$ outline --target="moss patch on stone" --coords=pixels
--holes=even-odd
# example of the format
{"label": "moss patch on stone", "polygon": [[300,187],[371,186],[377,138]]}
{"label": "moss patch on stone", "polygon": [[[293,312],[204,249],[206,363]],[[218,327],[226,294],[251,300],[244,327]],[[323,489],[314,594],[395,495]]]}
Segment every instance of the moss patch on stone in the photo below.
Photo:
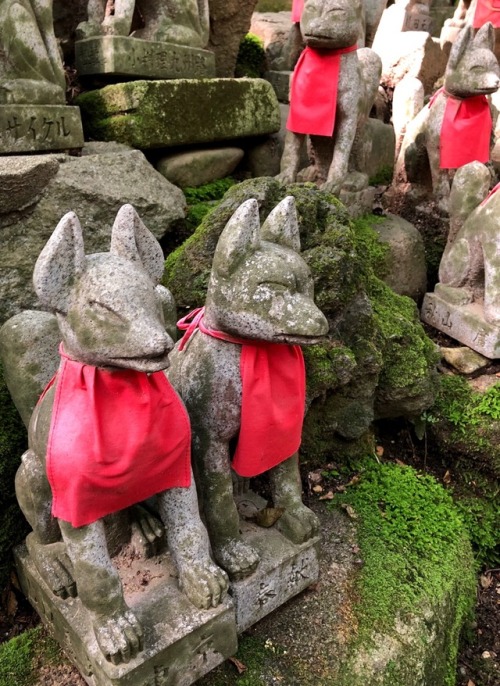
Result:
{"label": "moss patch on stone", "polygon": [[[459,635],[464,622],[472,608],[475,592],[475,567],[466,529],[450,495],[432,477],[418,473],[411,468],[365,461],[361,466],[359,482],[337,498],[339,504],[351,508],[352,516],[357,518],[360,555],[363,561],[357,584],[358,599],[356,612],[358,621],[357,648],[342,669],[337,684],[362,685],[406,686],[417,684],[454,685]],[[378,673],[365,671],[375,656],[379,668]]]}
{"label": "moss patch on stone", "polygon": [[36,680],[38,663],[50,666],[60,661],[62,657],[58,644],[48,636],[42,626],[29,630],[5,643],[0,645],[0,686],[31,686]]}
{"label": "moss patch on stone", "polygon": [[266,70],[266,55],[263,41],[259,36],[249,33],[242,40],[240,44],[236,63],[235,74],[236,77],[262,78]]}
{"label": "moss patch on stone", "polygon": [[0,590],[4,587],[7,580],[11,561],[10,551],[13,546],[22,540],[29,528],[18,506],[14,491],[14,477],[20,462],[21,456],[27,446],[27,439],[26,430],[14,405],[3,380],[2,368],[0,364],[0,510],[2,514],[0,522]]}

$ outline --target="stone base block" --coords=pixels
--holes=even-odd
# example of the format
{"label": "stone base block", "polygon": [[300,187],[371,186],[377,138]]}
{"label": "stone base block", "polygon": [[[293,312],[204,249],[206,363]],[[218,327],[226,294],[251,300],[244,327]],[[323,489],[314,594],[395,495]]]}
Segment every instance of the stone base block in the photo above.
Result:
{"label": "stone base block", "polygon": [[116,666],[106,661],[96,643],[87,612],[78,598],[63,600],[55,596],[41,578],[30,559],[25,546],[19,546],[15,552],[16,563],[22,589],[47,626],[76,666],[89,686],[189,686],[235,652],[237,648],[237,640],[233,605],[229,597],[219,607],[205,611],[197,610],[178,589],[173,567],[167,554],[144,560],[122,554],[114,559],[122,581],[126,601],[136,613],[144,628],[144,649],[139,656],[127,664]]}
{"label": "stone base block", "polygon": [[439,293],[426,293],[423,303],[421,313],[422,320],[464,344],[489,359],[500,359],[500,327],[489,323],[485,320],[482,304],[477,302],[460,304],[460,298],[454,298],[455,302],[450,302],[440,297]]}
{"label": "stone base block", "polygon": [[79,108],[60,105],[14,105],[0,105],[0,154],[9,154],[56,151],[82,148],[84,143],[82,126]]}
{"label": "stone base block", "polygon": [[[237,631],[242,632],[318,580],[319,574],[318,546],[319,537],[300,545],[294,545],[274,528],[262,528],[249,521],[241,521],[241,529],[244,540],[258,551],[260,558],[260,563],[255,572],[245,579],[231,583],[231,594],[235,603]],[[243,509],[256,511],[266,506],[266,501],[251,492],[245,496],[239,496],[237,500],[240,513]]]}
{"label": "stone base block", "polygon": [[289,103],[290,101],[289,95],[291,79],[293,72],[289,71],[267,71],[265,77],[271,84],[276,94],[278,101],[284,103]]}
{"label": "stone base block", "polygon": [[95,140],[112,140],[141,149],[159,148],[231,140],[274,133],[280,130],[280,116],[279,105],[271,85],[263,79],[243,79],[194,79],[188,80],[136,81],[108,86],[102,89],[85,93],[78,98],[78,104],[83,111],[87,134]]}
{"label": "stone base block", "polygon": [[75,51],[76,67],[80,76],[101,75],[107,74],[139,78],[164,79],[195,78],[209,78],[215,76],[215,55],[209,51],[173,44],[143,40],[129,37],[108,35],[89,38],[75,42]]}

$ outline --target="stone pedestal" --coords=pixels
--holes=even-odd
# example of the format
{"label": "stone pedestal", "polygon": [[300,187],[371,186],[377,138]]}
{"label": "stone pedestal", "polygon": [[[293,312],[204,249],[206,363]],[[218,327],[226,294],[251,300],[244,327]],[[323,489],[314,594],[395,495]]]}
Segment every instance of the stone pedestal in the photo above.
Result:
{"label": "stone pedestal", "polygon": [[103,75],[113,75],[131,77],[138,79],[148,78],[155,79],[210,78],[215,76],[215,57],[212,52],[180,45],[150,41],[128,37],[107,35],[89,38],[75,42],[75,55],[76,67],[80,76]]}
{"label": "stone pedestal", "polygon": [[78,598],[63,600],[53,594],[39,575],[28,555],[24,545],[15,550],[16,563],[22,589],[48,628],[80,671],[88,686],[189,686],[224,660],[236,652],[237,640],[233,605],[229,597],[219,607],[205,611],[197,610],[178,589],[173,567],[167,554],[146,560],[120,554],[115,560],[123,585],[126,602],[136,613],[144,628],[144,650],[130,663],[115,666],[106,660],[99,649],[90,625],[88,614]]}
{"label": "stone pedestal", "polygon": [[77,149],[83,147],[84,140],[79,108],[60,105],[0,105],[0,154],[7,154],[41,152]]}
{"label": "stone pedestal", "polygon": [[435,293],[427,293],[424,299],[421,312],[422,320],[464,344],[489,359],[500,359],[500,327],[487,322],[484,317],[483,305],[478,302],[469,302],[466,289],[454,289],[437,284]]}

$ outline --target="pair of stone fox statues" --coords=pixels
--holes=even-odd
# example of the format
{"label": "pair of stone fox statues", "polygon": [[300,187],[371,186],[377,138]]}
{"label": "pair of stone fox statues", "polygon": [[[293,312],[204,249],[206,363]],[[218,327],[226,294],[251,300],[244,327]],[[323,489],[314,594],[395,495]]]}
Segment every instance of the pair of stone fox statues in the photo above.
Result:
{"label": "pair of stone fox statues", "polygon": [[[204,312],[199,313],[176,348],[165,326],[164,312],[171,321],[174,304],[169,291],[158,284],[164,269],[160,246],[129,204],[121,208],[113,225],[110,252],[86,256],[79,219],[71,212],[61,220],[37,261],[33,284],[42,305],[56,316],[61,357],[59,369],[36,405],[29,426],[29,446],[15,479],[18,501],[33,530],[26,540],[29,553],[42,577],[60,597],[78,595],[90,614],[98,645],[107,659],[116,664],[129,661],[142,649],[142,627],[124,600],[122,586],[107,549],[104,516],[155,495],[183,592],[200,609],[218,605],[228,588],[228,576],[236,580],[253,573],[259,561],[257,552],[242,540],[233,494],[230,444],[240,437],[233,466],[243,476],[269,471],[275,507],[285,508],[279,523],[282,533],[298,544],[317,534],[317,517],[302,503],[297,454],[304,409],[304,373],[299,344],[312,344],[328,332],[327,320],[314,303],[311,273],[302,258],[294,199],[289,196],[276,207],[261,227],[257,200],[243,202],[226,225],[215,252]],[[50,367],[55,352],[42,349],[57,338],[54,317],[38,311],[16,315],[0,330],[0,340],[9,389],[25,419],[36,398],[27,398],[21,359],[31,345],[31,359]],[[253,369],[270,379],[270,406],[251,405]],[[285,437],[259,424],[258,414],[268,426],[280,421],[280,403],[271,401],[283,393],[283,385],[293,389],[285,415]],[[201,519],[189,459],[190,446],[209,535]],[[160,522],[146,515],[143,526],[150,540],[161,532]],[[36,328],[53,332],[47,337],[21,345]],[[265,436],[271,437],[270,446],[263,445]],[[191,419],[192,437],[184,404]]]}

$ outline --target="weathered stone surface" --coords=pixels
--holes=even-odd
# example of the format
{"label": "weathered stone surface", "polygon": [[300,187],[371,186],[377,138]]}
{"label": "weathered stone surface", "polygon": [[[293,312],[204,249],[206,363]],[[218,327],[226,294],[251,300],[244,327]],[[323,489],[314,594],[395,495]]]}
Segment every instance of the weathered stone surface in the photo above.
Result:
{"label": "weathered stone surface", "polygon": [[237,166],[243,157],[244,151],[240,148],[226,147],[228,148],[216,148],[200,150],[191,150],[186,152],[176,153],[161,158],[156,165],[158,172],[173,184],[182,188],[199,186],[230,175]]}
{"label": "weathered stone surface", "polygon": [[423,240],[419,231],[410,223],[404,219],[392,214],[388,214],[381,223],[376,222],[372,226],[382,242],[388,246],[389,250],[386,257],[386,270],[383,279],[397,294],[407,296],[417,301],[422,298],[426,290],[427,281],[425,252]]}
{"label": "weathered stone surface", "polygon": [[214,51],[216,58],[217,77],[233,77],[240,43],[249,30],[251,19],[257,0],[210,0],[210,36],[208,48]]}
{"label": "weathered stone surface", "polygon": [[134,37],[112,36],[107,35],[77,41],[75,45],[75,54],[76,67],[80,76],[112,74],[122,76],[134,77],[138,79],[146,78],[157,79],[208,78],[215,76],[215,59],[213,53],[206,50],[192,48],[187,46],[142,40]]}
{"label": "weathered stone surface", "polygon": [[7,157],[0,157],[0,213],[5,214],[15,211],[20,211],[36,202],[51,179],[59,171],[59,164],[56,158],[51,156],[11,156]]}
{"label": "weathered stone surface", "polygon": [[373,44],[373,47],[378,53],[381,46],[383,50],[384,43],[391,41],[399,32],[418,31],[430,33],[431,29],[431,17],[429,11],[429,1],[425,2],[414,2],[414,0],[398,0],[384,11],[379,23]]}
{"label": "weathered stone surface", "polygon": [[265,13],[255,12],[252,16],[250,31],[253,34],[261,38],[263,42],[269,70],[276,71],[289,71],[293,68],[292,49],[290,42],[290,33],[292,28],[291,15],[287,12],[273,12]]}
{"label": "weathered stone surface", "polygon": [[279,135],[272,135],[262,141],[250,146],[246,152],[244,165],[250,172],[252,177],[273,176],[279,173],[281,156],[283,148],[283,143]]}
{"label": "weathered stone surface", "polygon": [[113,140],[143,149],[220,141],[272,133],[279,130],[280,122],[278,102],[270,84],[260,79],[207,79],[201,80],[142,81],[107,86],[103,90],[89,92],[79,97],[78,102],[84,115],[88,135],[98,140]]}
{"label": "weathered stone surface", "polygon": [[83,146],[83,134],[79,108],[56,105],[19,105],[0,105],[0,153],[17,153],[65,150],[77,149]]}
{"label": "weathered stone surface", "polygon": [[454,348],[440,347],[440,351],[444,359],[448,363],[461,373],[466,374],[470,374],[488,366],[491,361],[467,347],[460,347]]}
{"label": "weathered stone surface", "polygon": [[[44,622],[88,683],[98,686],[147,686],[158,683],[168,686],[179,685],[188,686],[236,652],[237,640],[232,602],[228,599],[215,609],[197,610],[178,589],[175,579],[175,570],[169,555],[163,555],[148,559],[129,557],[124,553],[115,559],[124,589],[126,600],[146,626],[144,652],[126,664],[114,665],[103,658],[93,634],[89,613],[77,597],[63,600],[52,593],[38,573],[25,548],[21,546],[16,551],[16,562],[22,589]],[[142,586],[137,578],[148,578],[148,583]]]}
{"label": "weathered stone surface", "polygon": [[[86,245],[88,250],[93,252],[105,250],[109,243],[109,232],[114,216],[126,196],[136,208],[151,231],[158,239],[174,229],[185,213],[185,200],[182,192],[164,179],[138,151],[118,149],[119,151],[85,155],[80,158],[61,156],[57,172],[47,184],[38,203],[22,214],[15,211],[0,215],[0,227],[2,246],[0,253],[0,268],[3,272],[0,287],[0,323],[23,309],[29,309],[37,304],[32,285],[32,273],[37,256],[62,215],[72,208],[82,217],[86,230]],[[94,151],[97,144],[91,144],[90,149]]]}
{"label": "weathered stone surface", "polygon": [[265,77],[271,84],[275,92],[278,99],[281,103],[288,103],[290,99],[289,95],[292,72],[290,71],[267,71]]}
{"label": "weathered stone surface", "polygon": [[362,134],[363,141],[360,145],[364,148],[359,153],[361,159],[360,166],[363,171],[367,174],[369,178],[375,177],[382,172],[386,175],[394,167],[395,141],[394,127],[374,118],[368,118]]}

